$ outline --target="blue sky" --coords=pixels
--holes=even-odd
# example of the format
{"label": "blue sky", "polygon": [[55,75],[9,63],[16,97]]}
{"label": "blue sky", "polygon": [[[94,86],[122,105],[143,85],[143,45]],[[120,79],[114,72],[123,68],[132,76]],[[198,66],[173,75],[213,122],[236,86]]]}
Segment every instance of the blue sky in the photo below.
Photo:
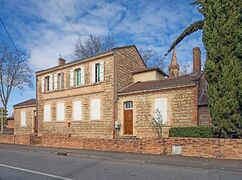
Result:
{"label": "blue sky", "polygon": [[[193,22],[202,18],[195,7],[189,4],[193,1],[191,0],[122,0],[118,1],[86,0],[58,0],[65,14],[70,18],[72,23],[84,38],[90,34],[103,35],[112,34],[116,43],[116,46],[120,46],[134,44],[140,49],[152,49],[163,55],[177,36],[189,25]],[[30,54],[30,64],[34,72],[40,70],[57,65],[57,60],[60,53],[67,61],[73,59],[73,49],[77,38],[72,28],[58,8],[54,0],[26,0],[22,1],[16,0],[0,0],[0,8],[1,6],[0,16],[3,20],[17,47],[26,51]],[[201,48],[204,60],[205,51],[202,44],[201,31],[193,34],[176,47],[178,62],[182,65],[192,63],[192,48],[197,46]],[[26,87],[24,91],[15,90],[10,98],[8,108],[11,114],[13,105],[27,99],[35,97],[35,88],[31,89]],[[0,41],[11,46],[11,44],[2,26],[0,26]],[[170,59],[170,55],[165,60],[165,71]],[[35,85],[35,77],[33,81]]]}

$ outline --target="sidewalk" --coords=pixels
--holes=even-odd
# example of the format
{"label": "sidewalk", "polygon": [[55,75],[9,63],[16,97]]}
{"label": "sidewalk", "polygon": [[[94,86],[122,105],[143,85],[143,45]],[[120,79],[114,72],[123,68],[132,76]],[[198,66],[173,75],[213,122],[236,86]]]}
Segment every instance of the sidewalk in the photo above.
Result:
{"label": "sidewalk", "polygon": [[39,153],[51,153],[54,155],[60,155],[76,157],[82,158],[93,159],[97,159],[111,161],[121,162],[140,163],[144,163],[157,164],[173,166],[192,167],[200,168],[205,169],[216,169],[232,171],[242,172],[242,160],[234,160],[212,159],[205,158],[189,157],[176,156],[154,155],[140,154],[130,153],[108,152],[95,151],[91,150],[81,150],[71,149],[55,148],[51,148],[36,146],[24,146],[20,145],[0,144],[0,148],[7,148],[12,151],[22,149],[28,151]]}

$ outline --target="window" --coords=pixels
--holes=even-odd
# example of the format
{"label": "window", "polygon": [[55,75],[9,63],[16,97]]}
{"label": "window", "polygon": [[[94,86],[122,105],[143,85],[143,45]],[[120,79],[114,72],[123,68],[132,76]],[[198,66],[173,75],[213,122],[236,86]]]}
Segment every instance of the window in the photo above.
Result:
{"label": "window", "polygon": [[133,102],[131,101],[126,101],[128,102],[124,102],[124,109],[133,109]]}
{"label": "window", "polygon": [[167,118],[168,107],[167,106],[167,98],[158,98],[154,100],[154,116],[156,121],[160,121],[164,124],[167,123],[168,119]]}
{"label": "window", "polygon": [[75,86],[77,87],[81,85],[81,69],[79,68],[75,70]]}
{"label": "window", "polygon": [[82,118],[82,105],[81,101],[74,101],[73,104],[73,120],[81,120]]}
{"label": "window", "polygon": [[46,76],[48,77],[45,77],[45,90],[46,92],[50,91],[50,76]]}
{"label": "window", "polygon": [[104,79],[104,64],[102,61],[101,63],[97,63],[93,64],[92,69],[92,82],[95,83],[102,82]]}
{"label": "window", "polygon": [[58,89],[60,90],[64,88],[64,73],[59,73],[57,77],[58,77],[57,80],[58,78],[57,82],[58,80]]}
{"label": "window", "polygon": [[57,103],[56,119],[58,121],[64,121],[64,113],[65,115],[64,103]]}
{"label": "window", "polygon": [[95,64],[95,82],[100,82],[100,63],[96,63],[98,64]]}
{"label": "window", "polygon": [[101,111],[100,108],[101,110],[100,99],[92,99],[91,102],[91,120],[98,120],[100,119],[100,115]]}
{"label": "window", "polygon": [[26,127],[26,112],[25,111],[21,111],[21,127]]}
{"label": "window", "polygon": [[84,71],[84,67],[82,67],[75,69],[71,69],[70,72],[70,86],[72,87],[76,86],[74,87],[80,87],[78,86],[84,85],[85,81],[85,76],[83,75],[85,75]]}
{"label": "window", "polygon": [[45,104],[47,105],[44,105],[44,121],[50,121],[51,119],[51,106],[49,104]]}

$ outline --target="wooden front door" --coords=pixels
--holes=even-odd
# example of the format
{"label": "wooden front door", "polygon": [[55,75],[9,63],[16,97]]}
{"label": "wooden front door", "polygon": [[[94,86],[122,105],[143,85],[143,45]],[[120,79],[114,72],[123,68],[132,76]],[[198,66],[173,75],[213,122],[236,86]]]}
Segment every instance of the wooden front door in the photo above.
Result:
{"label": "wooden front door", "polygon": [[133,134],[133,104],[130,100],[129,102],[125,102],[124,105],[124,134],[131,135]]}

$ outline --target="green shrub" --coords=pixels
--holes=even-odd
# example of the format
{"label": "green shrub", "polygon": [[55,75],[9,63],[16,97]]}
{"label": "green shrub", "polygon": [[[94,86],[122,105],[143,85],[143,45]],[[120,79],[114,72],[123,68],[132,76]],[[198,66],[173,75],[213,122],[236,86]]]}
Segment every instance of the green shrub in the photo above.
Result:
{"label": "green shrub", "polygon": [[212,128],[207,126],[197,126],[193,127],[175,127],[170,129],[169,132],[169,136],[172,137],[187,137],[204,138],[212,138],[213,136]]}

